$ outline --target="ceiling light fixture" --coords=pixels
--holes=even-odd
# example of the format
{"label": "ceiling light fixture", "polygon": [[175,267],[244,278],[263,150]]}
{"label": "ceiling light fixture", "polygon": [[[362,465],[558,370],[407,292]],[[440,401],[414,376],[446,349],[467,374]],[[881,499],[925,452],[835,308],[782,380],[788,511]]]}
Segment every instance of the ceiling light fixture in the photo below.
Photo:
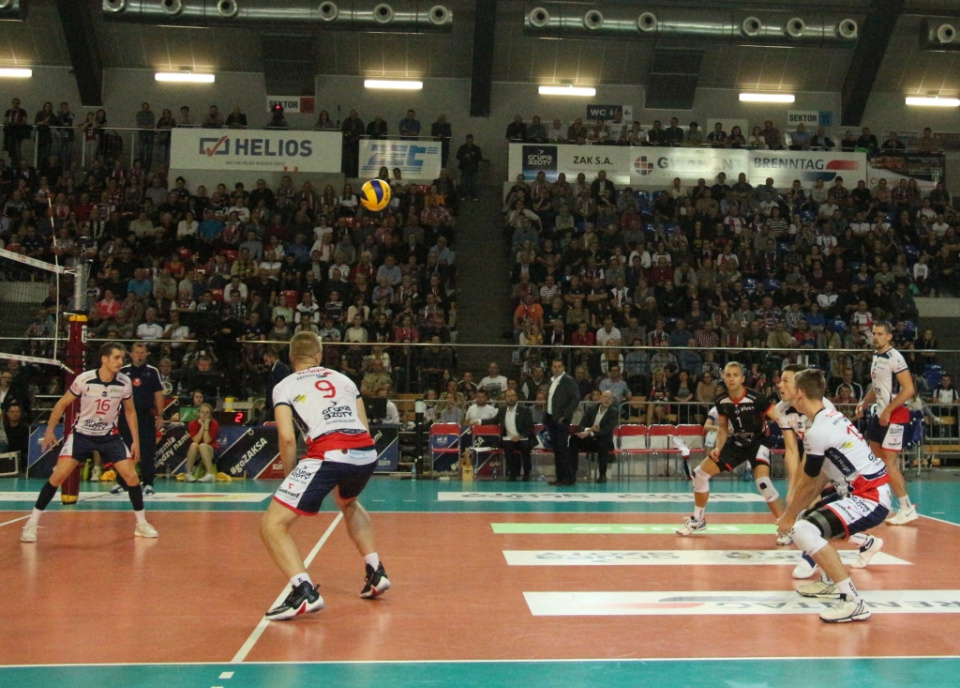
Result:
{"label": "ceiling light fixture", "polygon": [[597,90],[592,87],[576,87],[572,85],[566,85],[562,86],[539,86],[538,91],[540,95],[554,95],[565,96],[588,97],[595,96]]}
{"label": "ceiling light fixture", "polygon": [[960,106],[960,99],[956,98],[926,97],[914,96],[907,96],[905,100],[906,105],[917,106],[940,107],[956,107]]}
{"label": "ceiling light fixture", "polygon": [[155,72],[155,80],[159,82],[193,83],[200,84],[207,84],[214,83],[216,78],[214,74],[199,74],[188,71],[181,71],[177,72]]}
{"label": "ceiling light fixture", "polygon": [[742,102],[786,103],[795,103],[795,95],[786,93],[761,93],[741,92],[738,99]]}
{"label": "ceiling light fixture", "polygon": [[32,77],[32,69],[26,68],[14,68],[4,67],[0,69],[0,77],[9,78],[28,78]]}
{"label": "ceiling light fixture", "polygon": [[401,90],[423,90],[423,82],[415,80],[401,80],[379,79],[364,79],[364,87],[370,89]]}

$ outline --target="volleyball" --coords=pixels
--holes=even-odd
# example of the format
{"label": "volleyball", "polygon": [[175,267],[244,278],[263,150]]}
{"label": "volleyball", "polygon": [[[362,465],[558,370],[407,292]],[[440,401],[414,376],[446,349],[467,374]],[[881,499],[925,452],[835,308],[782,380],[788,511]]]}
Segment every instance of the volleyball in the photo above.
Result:
{"label": "volleyball", "polygon": [[391,189],[388,183],[380,179],[373,179],[363,184],[360,195],[360,201],[366,209],[373,212],[377,212],[386,208],[391,199]]}

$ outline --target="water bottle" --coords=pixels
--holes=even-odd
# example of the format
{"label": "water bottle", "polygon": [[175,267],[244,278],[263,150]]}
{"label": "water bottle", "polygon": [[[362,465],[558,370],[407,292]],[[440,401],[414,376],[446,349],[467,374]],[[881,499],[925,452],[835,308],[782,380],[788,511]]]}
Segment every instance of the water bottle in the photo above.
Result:
{"label": "water bottle", "polygon": [[417,462],[418,460],[415,456],[412,461],[411,470],[411,477],[416,480],[417,474]]}
{"label": "water bottle", "polygon": [[492,464],[492,474],[493,480],[499,480],[500,476],[500,462],[495,460]]}

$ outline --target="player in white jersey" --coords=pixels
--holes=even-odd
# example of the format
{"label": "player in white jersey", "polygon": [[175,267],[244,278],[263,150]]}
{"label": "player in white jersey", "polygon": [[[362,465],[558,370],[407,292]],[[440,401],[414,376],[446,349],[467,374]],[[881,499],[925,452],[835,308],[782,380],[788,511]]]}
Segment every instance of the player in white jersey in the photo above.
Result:
{"label": "player in white jersey", "polygon": [[[82,373],[76,377],[69,389],[57,403],[51,413],[41,447],[44,452],[57,444],[54,430],[67,408],[79,398],[80,409],[72,429],[69,429],[52,475],[41,489],[34,509],[22,531],[21,542],[36,542],[39,519],[58,489],[80,463],[85,462],[96,450],[106,462],[111,462],[129,487],[129,496],[137,521],[135,537],[157,538],[157,532],[145,519],[142,490],[135,468],[140,452],[137,431],[137,417],[132,398],[131,379],[119,372],[124,363],[125,348],[121,344],[109,343],[100,347],[101,368]],[[119,434],[117,424],[121,407],[133,434],[132,447],[128,450]]]}
{"label": "player in white jersey", "polygon": [[[261,521],[261,536],[273,560],[290,580],[292,590],[282,603],[266,612],[266,619],[287,620],[302,614],[320,611],[325,605],[310,577],[298,548],[289,531],[300,515],[316,516],[326,495],[332,492],[343,515],[348,534],[364,558],[366,566],[366,581],[360,597],[371,599],[383,594],[391,585],[380,562],[369,515],[357,499],[376,469],[377,453],[357,387],[351,379],[341,373],[320,366],[322,345],[320,337],[309,332],[298,332],[290,342],[290,359],[294,372],[274,387],[273,404],[285,477]],[[299,426],[307,444],[307,451],[298,463],[295,426]]]}
{"label": "player in white jersey", "polygon": [[[784,438],[785,452],[785,462],[788,480],[788,503],[792,498],[800,471],[802,457],[799,451],[810,423],[809,419],[797,410],[794,404],[796,393],[795,375],[808,367],[793,363],[784,368],[778,387],[781,400],[775,407],[776,418]],[[858,559],[852,566],[856,568],[865,568],[873,556],[881,550],[884,542],[881,538],[864,533],[850,535],[849,541],[859,547]],[[805,551],[792,573],[793,577],[799,579],[809,578],[820,570],[815,562]],[[836,410],[834,404],[828,398],[822,398],[822,405],[827,412]],[[828,487],[828,494],[820,496],[827,498],[835,491]]]}
{"label": "player in white jersey", "polygon": [[[793,404],[799,413],[813,419],[804,436],[805,459],[792,498],[779,522],[779,533],[791,535],[795,543],[819,565],[822,571],[821,580],[796,588],[802,596],[840,600],[838,604],[820,613],[820,617],[824,622],[837,623],[866,620],[870,615],[837,551],[827,541],[834,538],[846,538],[879,525],[889,512],[891,497],[888,474],[884,463],[873,454],[864,438],[841,412],[825,410],[822,399],[826,384],[821,371],[811,369],[795,374],[796,395]],[[828,482],[836,488],[836,495],[807,511],[800,521],[797,517]]]}
{"label": "player in white jersey", "polygon": [[891,525],[903,525],[918,519],[916,507],[909,498],[904,477],[899,467],[898,455],[902,448],[906,425],[910,422],[909,410],[905,405],[915,394],[913,379],[905,358],[892,346],[893,330],[890,322],[877,322],[872,329],[873,342],[875,349],[871,369],[872,387],[857,406],[857,415],[861,417],[869,406],[876,401],[878,411],[874,422],[868,423],[868,437],[872,451],[883,460],[889,472],[891,488],[899,503],[899,510],[886,522]]}

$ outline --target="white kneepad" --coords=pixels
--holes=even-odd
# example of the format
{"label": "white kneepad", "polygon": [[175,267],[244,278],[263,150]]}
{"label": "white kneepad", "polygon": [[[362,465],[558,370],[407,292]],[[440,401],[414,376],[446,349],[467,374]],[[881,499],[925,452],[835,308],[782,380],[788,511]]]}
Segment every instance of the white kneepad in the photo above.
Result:
{"label": "white kneepad", "polygon": [[809,555],[812,556],[821,550],[827,543],[820,531],[815,525],[805,520],[801,520],[796,522],[790,533],[794,542],[798,547]]}
{"label": "white kneepad", "polygon": [[770,476],[756,478],[755,481],[758,490],[767,503],[774,502],[779,498],[779,494]]}
{"label": "white kneepad", "polygon": [[695,493],[696,492],[704,493],[709,491],[710,476],[703,469],[698,466],[694,471],[692,480]]}

